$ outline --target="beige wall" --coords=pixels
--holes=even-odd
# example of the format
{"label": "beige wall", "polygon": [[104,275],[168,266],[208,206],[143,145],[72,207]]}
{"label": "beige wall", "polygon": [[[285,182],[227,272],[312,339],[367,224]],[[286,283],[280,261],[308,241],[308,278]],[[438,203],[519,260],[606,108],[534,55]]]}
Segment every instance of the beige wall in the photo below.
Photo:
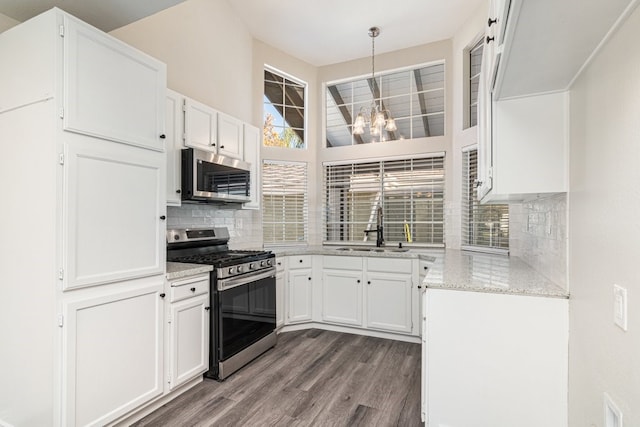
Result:
{"label": "beige wall", "polygon": [[226,113],[248,122],[252,122],[253,115],[252,82],[252,37],[226,0],[190,0],[111,32],[112,35],[157,58],[167,64],[168,87]]}
{"label": "beige wall", "polygon": [[[638,266],[640,251],[640,228],[638,220],[640,209],[640,125],[640,52],[636,43],[640,38],[640,9],[636,9],[629,19],[605,46],[571,89],[571,124],[569,218],[569,256],[570,318],[569,415],[571,427],[603,426],[603,393],[607,392],[624,413],[624,426],[640,426],[640,276]],[[624,332],[613,324],[613,283],[628,288],[629,306],[628,332]]]}
{"label": "beige wall", "polygon": [[20,22],[5,15],[1,14],[0,15],[0,33],[18,24]]}

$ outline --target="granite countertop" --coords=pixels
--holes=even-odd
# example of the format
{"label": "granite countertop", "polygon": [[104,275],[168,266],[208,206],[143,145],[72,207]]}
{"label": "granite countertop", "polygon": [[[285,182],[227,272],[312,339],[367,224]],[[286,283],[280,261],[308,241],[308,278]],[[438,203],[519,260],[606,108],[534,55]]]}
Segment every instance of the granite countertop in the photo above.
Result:
{"label": "granite countertop", "polygon": [[446,250],[432,263],[423,283],[429,288],[470,291],[547,297],[568,298],[569,294],[565,289],[543,276],[519,258],[500,255],[485,254],[454,250]]}
{"label": "granite countertop", "polygon": [[429,249],[411,248],[407,251],[396,251],[394,247],[387,247],[385,251],[376,251],[375,247],[350,247],[370,250],[339,250],[340,246],[318,246],[268,248],[277,256],[306,255],[325,255],[419,259],[429,262],[429,269],[423,283],[428,288],[522,295],[561,298],[568,298],[569,294],[564,288],[546,278],[518,257],[480,253],[448,249]]}
{"label": "granite countertop", "polygon": [[209,272],[213,270],[213,266],[209,265],[195,264],[182,263],[172,262],[166,262],[166,278],[169,280],[177,279],[196,275]]}

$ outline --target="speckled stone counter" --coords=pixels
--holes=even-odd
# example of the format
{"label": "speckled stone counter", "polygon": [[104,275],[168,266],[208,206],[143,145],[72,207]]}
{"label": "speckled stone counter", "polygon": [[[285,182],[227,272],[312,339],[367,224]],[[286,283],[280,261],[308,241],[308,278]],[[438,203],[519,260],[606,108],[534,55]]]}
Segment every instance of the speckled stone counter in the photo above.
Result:
{"label": "speckled stone counter", "polygon": [[376,247],[365,250],[343,250],[339,247],[325,246],[305,246],[303,247],[285,247],[269,248],[278,256],[305,255],[328,255],[419,259],[429,263],[429,270],[423,283],[428,288],[535,296],[561,298],[568,298],[569,294],[565,289],[540,274],[519,258],[500,255],[486,254],[448,249],[416,249],[400,252],[391,247],[379,252]]}
{"label": "speckled stone counter", "polygon": [[544,277],[519,258],[452,250],[446,250],[432,263],[423,283],[429,288],[496,293],[563,298],[568,298],[569,294],[566,290]]}
{"label": "speckled stone counter", "polygon": [[166,262],[166,278],[169,280],[173,280],[196,275],[209,272],[213,270],[213,266],[209,265],[194,264],[182,263],[170,262]]}

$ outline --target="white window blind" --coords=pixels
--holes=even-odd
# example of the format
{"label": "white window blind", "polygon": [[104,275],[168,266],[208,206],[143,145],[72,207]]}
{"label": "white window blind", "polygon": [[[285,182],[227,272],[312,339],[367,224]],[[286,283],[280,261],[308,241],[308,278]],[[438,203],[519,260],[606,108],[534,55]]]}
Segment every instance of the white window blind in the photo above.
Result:
{"label": "white window blind", "polygon": [[508,205],[502,204],[481,205],[477,198],[477,188],[475,184],[477,177],[477,148],[463,152],[462,222],[462,242],[463,246],[499,249],[509,249],[509,212]]}
{"label": "white window blind", "polygon": [[433,157],[344,164],[325,164],[324,169],[325,237],[326,242],[359,242],[375,240],[375,234],[365,235],[364,230],[376,228],[376,212],[378,207],[382,207],[384,234],[386,243],[410,242],[420,244],[442,246],[444,242],[444,156]]}
{"label": "white window blind", "polygon": [[265,244],[290,244],[307,242],[308,218],[307,177],[307,164],[295,162],[278,162],[265,160],[263,163],[262,178],[263,238]]}

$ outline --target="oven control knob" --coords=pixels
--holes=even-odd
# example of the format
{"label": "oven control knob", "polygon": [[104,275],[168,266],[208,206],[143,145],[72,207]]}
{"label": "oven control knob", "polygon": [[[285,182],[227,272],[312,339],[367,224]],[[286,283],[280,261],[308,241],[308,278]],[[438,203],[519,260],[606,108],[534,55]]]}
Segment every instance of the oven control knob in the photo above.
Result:
{"label": "oven control knob", "polygon": [[243,271],[243,265],[242,267],[241,265],[237,267],[237,272],[239,273]]}
{"label": "oven control knob", "polygon": [[265,261],[261,261],[260,263],[260,267],[264,267],[266,263]]}
{"label": "oven control knob", "polygon": [[229,274],[233,274],[234,272],[234,268],[232,267],[230,268],[229,268],[228,272]]}
{"label": "oven control knob", "polygon": [[270,259],[266,261],[267,266],[272,266],[272,262]]}
{"label": "oven control knob", "polygon": [[249,268],[250,270],[255,269],[255,264],[251,263],[250,265],[249,263]]}

